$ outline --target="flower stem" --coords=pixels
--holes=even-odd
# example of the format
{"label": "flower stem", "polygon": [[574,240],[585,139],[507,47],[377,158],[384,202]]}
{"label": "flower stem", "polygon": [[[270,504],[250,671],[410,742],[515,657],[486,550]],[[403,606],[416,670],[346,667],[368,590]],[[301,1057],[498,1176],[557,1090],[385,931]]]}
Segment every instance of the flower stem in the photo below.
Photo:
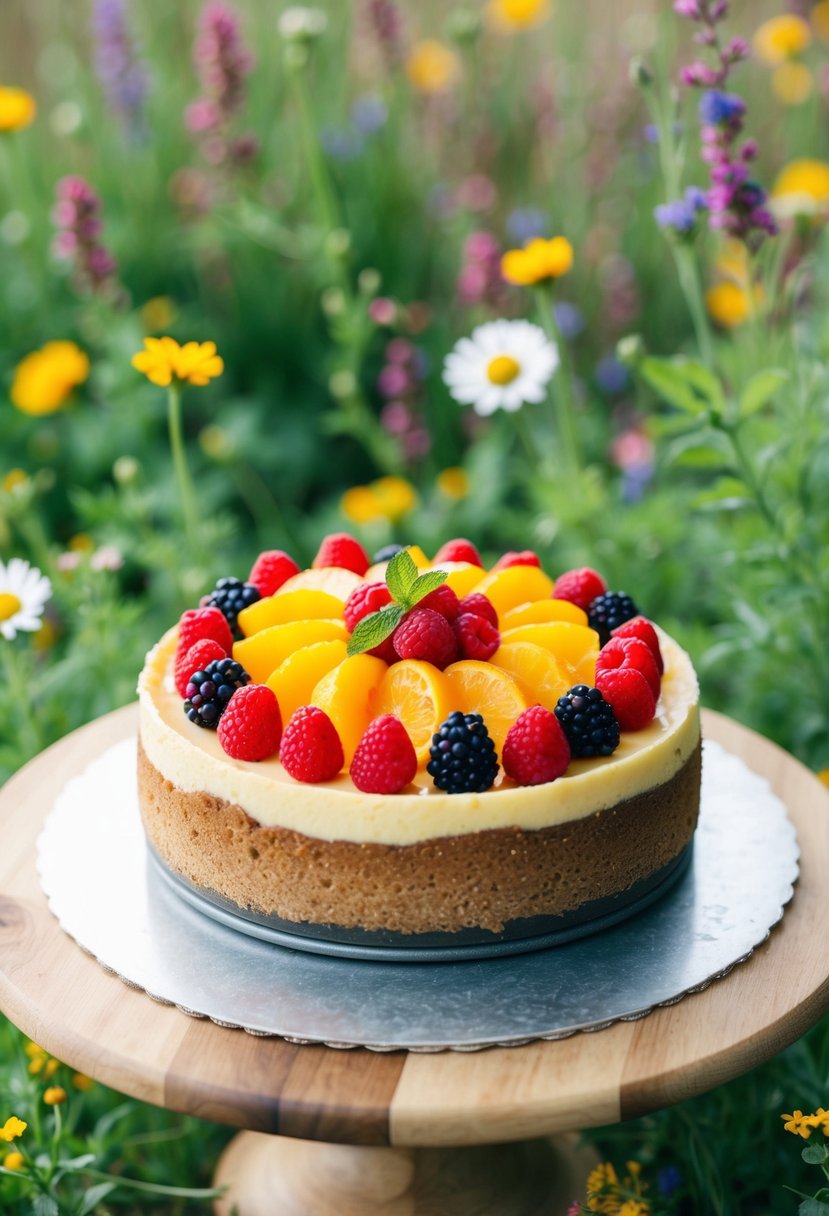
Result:
{"label": "flower stem", "polygon": [[168,424],[170,444],[188,546],[191,555],[195,558],[200,552],[200,544],[198,519],[193,488],[186,457],[183,435],[181,401],[181,385],[174,379],[168,388]]}
{"label": "flower stem", "polygon": [[552,294],[547,288],[541,286],[535,291],[537,314],[541,325],[548,337],[557,347],[560,363],[558,373],[554,378],[550,391],[556,416],[558,434],[569,470],[572,474],[580,472],[582,464],[575,414],[575,395],[573,389],[573,375],[569,352],[563,338],[554,312]]}
{"label": "flower stem", "polygon": [[714,365],[713,340],[696,262],[690,247],[686,245],[676,245],[673,250],[681,288],[689,310],[701,359],[706,366],[713,369]]}

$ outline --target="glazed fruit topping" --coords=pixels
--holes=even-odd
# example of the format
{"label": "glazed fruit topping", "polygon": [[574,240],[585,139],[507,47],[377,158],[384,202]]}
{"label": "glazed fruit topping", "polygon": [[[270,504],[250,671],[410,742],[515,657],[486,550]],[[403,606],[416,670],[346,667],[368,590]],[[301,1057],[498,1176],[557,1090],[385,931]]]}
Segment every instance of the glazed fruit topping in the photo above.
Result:
{"label": "glazed fruit topping", "polygon": [[639,614],[634,601],[626,593],[608,591],[593,598],[587,610],[589,624],[599,635],[602,646],[610,639],[612,632],[626,622]]}
{"label": "glazed fruit topping", "polygon": [[466,538],[456,538],[445,543],[438,551],[433,560],[433,564],[438,565],[445,562],[465,562],[483,568],[483,562],[475,545]]}
{"label": "glazed fruit topping", "polygon": [[177,692],[183,699],[186,695],[187,687],[194,673],[205,668],[212,661],[228,657],[228,652],[217,642],[210,638],[205,638],[193,644],[185,653],[176,657],[174,669],[174,681]]}
{"label": "glazed fruit topping", "polygon": [[282,719],[276,696],[267,686],[250,684],[234,691],[218,723],[217,734],[221,745],[226,754],[235,759],[254,762],[268,759],[278,752],[282,731]]}
{"label": "glazed fruit topping", "polygon": [[461,614],[454,623],[454,631],[458,644],[461,658],[489,661],[499,648],[501,639],[498,629],[486,617],[469,612]]}
{"label": "glazed fruit topping", "polygon": [[605,699],[611,706],[622,731],[636,731],[645,728],[654,718],[656,706],[656,699],[644,675],[634,667],[622,666],[617,668],[604,670],[598,673],[596,677],[597,686]]}
{"label": "glazed fruit topping", "polygon": [[612,631],[612,637],[635,637],[646,643],[652,651],[660,677],[664,670],[664,663],[657,633],[652,622],[642,616],[636,616]]}
{"label": "glazed fruit topping", "polygon": [[584,567],[568,571],[560,575],[556,580],[553,590],[553,598],[570,601],[587,612],[592,601],[607,591],[607,583],[599,573],[588,567]]}
{"label": "glazed fruit topping", "polygon": [[209,638],[218,643],[229,655],[233,645],[233,634],[223,613],[216,607],[201,607],[185,611],[181,616],[178,627],[177,657],[184,655],[196,642]]}
{"label": "glazed fruit topping", "polygon": [[341,567],[361,576],[365,574],[370,564],[369,556],[358,540],[347,533],[333,533],[324,538],[312,563],[312,568],[333,567]]}
{"label": "glazed fruit topping", "polygon": [[273,596],[287,580],[300,572],[300,568],[291,556],[282,550],[269,550],[261,553],[256,560],[247,581],[258,589],[262,598]]}
{"label": "glazed fruit topping", "polygon": [[237,578],[225,577],[218,580],[214,589],[204,600],[203,605],[217,608],[224,616],[235,636],[240,636],[237,627],[237,620],[239,613],[252,604],[260,600],[261,596],[259,589],[251,583],[244,583]]}
{"label": "glazed fruit topping", "polygon": [[611,755],[618,746],[620,738],[620,727],[611,707],[598,688],[581,684],[573,687],[559,699],[554,712],[566,735],[574,758],[587,758]]}
{"label": "glazed fruit topping", "polygon": [[596,675],[605,671],[632,667],[641,673],[648,683],[655,699],[659,697],[661,680],[653,653],[646,643],[636,637],[628,638],[617,636],[611,638],[600,651],[596,661]]}
{"label": "glazed fruit topping", "polygon": [[570,763],[571,753],[569,742],[555,714],[540,705],[535,705],[523,712],[508,732],[502,752],[502,760],[505,773],[521,785],[534,785],[548,783],[563,775]]}
{"label": "glazed fruit topping", "polygon": [[237,690],[250,682],[250,677],[240,664],[229,658],[211,661],[205,669],[193,673],[185,691],[184,712],[189,720],[202,727],[215,729],[232,696]]}
{"label": "glazed fruit topping", "polygon": [[344,762],[343,748],[336,730],[331,720],[324,711],[314,706],[301,706],[292,716],[283,733],[280,750],[280,758],[283,766],[290,776],[303,783],[318,783],[332,780],[342,769]]}
{"label": "glazed fruit topping", "polygon": [[382,794],[396,794],[412,782],[417,772],[418,762],[413,744],[401,721],[392,714],[386,714],[372,720],[357,747],[349,769],[349,774],[355,786],[363,792]]}
{"label": "glazed fruit topping", "polygon": [[494,743],[488,732],[482,716],[474,713],[464,714],[456,710],[447,717],[433,737],[427,769],[437,787],[448,793],[483,792],[491,787],[499,770]]}
{"label": "glazed fruit topping", "polygon": [[416,659],[430,662],[441,671],[458,658],[458,644],[452,627],[444,616],[430,608],[425,608],[418,605],[405,616],[392,635],[394,650],[400,659]]}

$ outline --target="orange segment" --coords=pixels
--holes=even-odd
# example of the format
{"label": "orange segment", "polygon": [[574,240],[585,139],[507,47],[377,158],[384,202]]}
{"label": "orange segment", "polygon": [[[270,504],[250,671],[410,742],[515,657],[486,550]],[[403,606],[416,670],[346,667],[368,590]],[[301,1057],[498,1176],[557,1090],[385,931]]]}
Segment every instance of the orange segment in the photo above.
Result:
{"label": "orange segment", "polygon": [[241,632],[247,637],[271,626],[301,620],[342,618],[344,609],[343,601],[325,591],[300,589],[260,599],[239,613],[238,622]]}
{"label": "orange segment", "polygon": [[234,644],[233,656],[250,675],[254,683],[266,683],[273,671],[290,655],[301,648],[316,642],[338,640],[346,641],[349,635],[343,620],[304,620],[275,625]]}
{"label": "orange segment", "polygon": [[314,689],[309,703],[320,708],[331,718],[342,743],[346,768],[350,763],[357,746],[369,723],[378,714],[377,705],[379,687],[387,671],[387,665],[381,660],[367,654],[359,654],[345,659],[321,678]]}
{"label": "orange segment", "polygon": [[500,623],[502,631],[526,624],[547,623],[557,621],[563,621],[586,626],[588,622],[587,613],[576,605],[566,600],[552,599],[542,599],[522,604],[506,613]]}
{"label": "orange segment", "polygon": [[447,667],[443,673],[449,684],[450,711],[459,710],[464,713],[480,713],[494,742],[499,756],[508,730],[528,705],[527,698],[517,682],[509,673],[489,663],[476,660],[462,660]]}
{"label": "orange segment", "polygon": [[479,567],[471,563],[461,562],[444,562],[430,568],[446,571],[448,576],[446,582],[461,599],[476,588],[484,576],[484,571]]}
{"label": "orange segment", "polygon": [[599,637],[595,631],[585,626],[562,621],[545,623],[521,625],[503,632],[501,636],[502,644],[518,642],[529,642],[544,647],[552,653],[565,674],[573,677],[572,683],[593,683],[593,678],[585,678],[584,673],[590,670],[590,664],[595,673],[595,662],[599,649]]}
{"label": "orange segment", "polygon": [[268,678],[267,685],[275,693],[280,708],[283,724],[286,724],[297,708],[309,704],[314,690],[321,678],[346,658],[346,642],[339,640],[319,642],[302,647],[284,660]]}
{"label": "orange segment", "polygon": [[512,676],[526,694],[530,704],[540,704],[552,712],[560,696],[564,695],[574,683],[567,670],[562,669],[551,652],[543,647],[533,643],[524,641],[502,644],[492,657],[491,662]]}
{"label": "orange segment", "polygon": [[376,710],[377,716],[388,713],[396,715],[402,722],[414,746],[420,767],[427,764],[432,737],[451,710],[449,685],[444,674],[430,663],[417,660],[403,660],[388,668],[380,686]]}
{"label": "orange segment", "polygon": [[351,592],[364,580],[358,575],[339,566],[304,570],[288,579],[277,592],[277,596],[285,595],[296,590],[311,590],[327,592],[345,604]]}
{"label": "orange segment", "polygon": [[494,605],[500,618],[513,609],[530,601],[551,599],[553,588],[553,581],[536,566],[514,566],[491,572],[482,579],[475,588],[476,592],[486,595]]}

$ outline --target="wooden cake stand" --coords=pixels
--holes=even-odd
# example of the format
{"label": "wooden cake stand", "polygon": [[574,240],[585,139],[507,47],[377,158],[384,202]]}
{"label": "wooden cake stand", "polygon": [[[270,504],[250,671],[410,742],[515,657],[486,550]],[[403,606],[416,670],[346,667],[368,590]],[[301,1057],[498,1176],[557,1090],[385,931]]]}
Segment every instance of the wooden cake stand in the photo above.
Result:
{"label": "wooden cake stand", "polygon": [[801,874],[793,901],[767,941],[725,978],[644,1018],[558,1041],[465,1053],[422,1054],[304,1046],[229,1029],[155,1002],[107,972],[65,935],[47,907],[35,870],[35,842],[48,811],[65,782],[102,751],[136,730],[136,707],[126,707],[72,734],[27,765],[0,792],[0,1008],[24,1033],[73,1067],[140,1100],[250,1130],[232,1140],[219,1165],[216,1179],[229,1187],[216,1212],[228,1216],[235,1204],[241,1216],[551,1216],[581,1194],[590,1160],[559,1133],[631,1119],[715,1087],[767,1059],[801,1036],[829,1009],[829,908],[824,881],[829,868],[829,794],[807,770],[776,746],[722,716],[706,712],[703,730],[767,778],[789,809],[801,846]]}

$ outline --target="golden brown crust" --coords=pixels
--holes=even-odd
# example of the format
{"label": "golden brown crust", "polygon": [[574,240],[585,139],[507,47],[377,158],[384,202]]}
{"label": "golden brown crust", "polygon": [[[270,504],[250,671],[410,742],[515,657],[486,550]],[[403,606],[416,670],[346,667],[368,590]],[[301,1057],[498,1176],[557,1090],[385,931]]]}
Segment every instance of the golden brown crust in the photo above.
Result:
{"label": "golden brown crust", "polygon": [[630,888],[676,858],[691,840],[698,818],[701,759],[700,746],[669,781],[605,811],[542,830],[500,829],[401,846],[318,840],[287,829],[261,826],[239,807],[202,793],[183,793],[162,777],[139,747],[138,780],[140,806],[147,836],[162,859],[189,882],[219,894],[240,907],[288,921],[405,933],[455,932],[477,927],[500,933],[505,922],[541,915],[556,916]]}

